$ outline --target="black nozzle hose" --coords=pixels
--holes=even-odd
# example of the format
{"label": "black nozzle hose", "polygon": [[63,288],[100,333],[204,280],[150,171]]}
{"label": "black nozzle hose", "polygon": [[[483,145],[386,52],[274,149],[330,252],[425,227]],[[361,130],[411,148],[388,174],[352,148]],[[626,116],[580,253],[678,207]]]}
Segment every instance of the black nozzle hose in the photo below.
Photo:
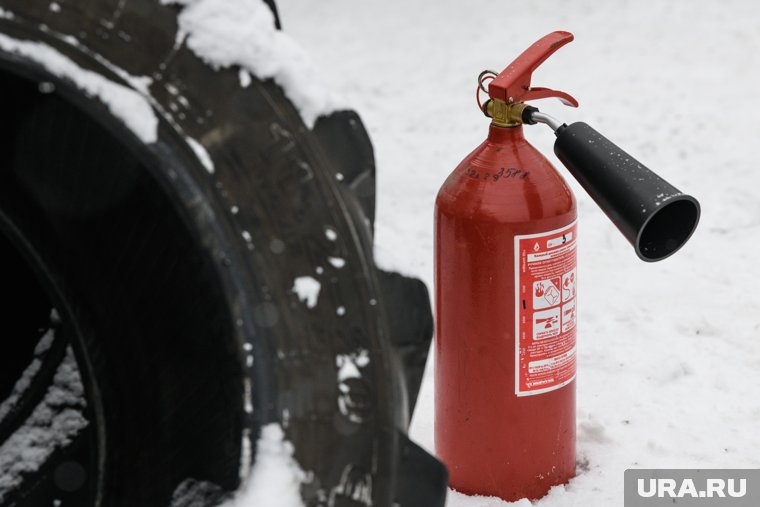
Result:
{"label": "black nozzle hose", "polygon": [[579,122],[557,128],[554,149],[557,156],[634,247],[637,254],[642,260],[650,262],[661,260],[673,254],[690,238],[698,223],[700,214],[700,205],[694,197],[684,194],[585,123]]}

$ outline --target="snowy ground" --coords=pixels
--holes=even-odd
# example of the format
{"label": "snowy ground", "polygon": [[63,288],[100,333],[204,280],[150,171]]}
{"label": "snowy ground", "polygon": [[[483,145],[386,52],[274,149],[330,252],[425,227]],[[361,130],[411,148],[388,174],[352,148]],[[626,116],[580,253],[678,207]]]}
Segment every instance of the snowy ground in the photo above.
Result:
{"label": "snowy ground", "polygon": [[[430,0],[421,1],[279,0],[284,28],[307,48],[324,73],[323,79],[362,115],[374,142],[379,172],[378,237],[380,260],[422,278],[432,287],[432,222],[434,198],[440,184],[457,163],[485,137],[488,121],[478,113],[473,99],[475,76],[485,68],[501,69],[538,37],[557,29],[573,31],[577,39],[550,59],[535,76],[534,83],[571,92],[582,103],[579,111],[566,108],[554,100],[536,104],[565,121],[585,120],[703,203],[702,222],[693,240],[676,256],[657,264],[645,264],[576,184],[582,237],[579,254],[581,285],[578,392],[578,454],[588,464],[568,486],[556,488],[537,507],[622,505],[622,473],[628,467],[760,467],[760,268],[757,261],[760,244],[760,172],[757,167],[760,102],[760,4],[750,1],[704,2],[563,1],[521,2]],[[433,451],[432,363],[428,369],[411,432],[416,441]],[[504,501],[451,494],[448,507],[504,507]],[[553,138],[547,129],[539,127],[528,130],[527,137],[548,155]]]}

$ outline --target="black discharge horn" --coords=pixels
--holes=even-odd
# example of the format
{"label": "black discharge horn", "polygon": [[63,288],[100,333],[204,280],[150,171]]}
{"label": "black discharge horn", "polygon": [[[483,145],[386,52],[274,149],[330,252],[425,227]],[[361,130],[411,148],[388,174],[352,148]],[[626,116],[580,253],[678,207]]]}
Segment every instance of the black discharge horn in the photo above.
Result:
{"label": "black discharge horn", "polygon": [[683,246],[696,229],[700,215],[700,204],[694,197],[685,194],[660,177],[584,122],[577,122],[570,125],[561,124],[553,118],[537,111],[531,111],[531,121],[545,123],[555,130],[556,140],[553,149],[560,160],[634,247],[636,253],[643,261],[652,262],[667,258]]}

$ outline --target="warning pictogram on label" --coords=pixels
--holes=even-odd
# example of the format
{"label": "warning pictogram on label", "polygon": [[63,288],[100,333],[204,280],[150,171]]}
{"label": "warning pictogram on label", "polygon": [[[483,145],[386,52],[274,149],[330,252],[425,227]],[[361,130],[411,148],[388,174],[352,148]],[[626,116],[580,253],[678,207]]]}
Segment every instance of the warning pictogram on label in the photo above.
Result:
{"label": "warning pictogram on label", "polygon": [[560,293],[559,286],[560,282],[558,278],[554,280],[542,280],[533,283],[533,299],[534,309],[540,309],[550,307],[559,304],[560,298]]}
{"label": "warning pictogram on label", "polygon": [[554,337],[560,333],[560,308],[556,307],[548,310],[533,313],[533,340],[540,340]]}
{"label": "warning pictogram on label", "polygon": [[576,246],[577,228],[575,222],[567,227],[549,232],[515,237],[516,323],[515,356],[515,393],[519,396],[533,395],[548,392],[565,386],[575,378],[576,370],[575,346],[576,342]]}
{"label": "warning pictogram on label", "polygon": [[562,301],[568,301],[575,297],[575,274],[576,270],[575,269],[563,275],[562,280]]}
{"label": "warning pictogram on label", "polygon": [[575,327],[576,319],[575,303],[575,299],[573,299],[568,302],[562,306],[562,332],[566,332]]}

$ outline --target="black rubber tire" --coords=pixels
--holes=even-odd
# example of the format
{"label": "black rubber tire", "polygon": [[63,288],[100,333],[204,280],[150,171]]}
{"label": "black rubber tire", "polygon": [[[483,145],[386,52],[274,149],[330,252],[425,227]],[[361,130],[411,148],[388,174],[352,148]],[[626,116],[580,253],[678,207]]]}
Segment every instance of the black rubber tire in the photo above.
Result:
{"label": "black rubber tire", "polygon": [[[377,272],[372,259],[371,225],[374,211],[374,179],[371,161],[340,170],[350,177],[338,182],[335,167],[353,162],[335,146],[335,139],[367,139],[357,115],[348,111],[319,121],[314,132],[305,128],[297,112],[273,82],[255,80],[241,88],[236,69],[215,71],[175,41],[177,8],[151,0],[92,2],[85,0],[61,2],[54,12],[48,1],[5,0],[0,32],[14,39],[44,42],[80,66],[130,88],[114,69],[152,78],[149,97],[159,116],[158,142],[145,145],[100,102],[26,57],[0,51],[2,99],[12,107],[4,115],[0,148],[0,212],[34,251],[47,272],[54,298],[79,331],[75,348],[97,429],[97,471],[92,504],[100,506],[183,506],[197,497],[210,505],[237,488],[249,471],[244,439],[255,442],[263,425],[280,423],[308,480],[300,488],[305,505],[443,505],[446,472],[405,437],[409,419],[407,381],[415,398],[431,330],[427,292],[415,281],[402,318],[411,324],[389,324],[384,302],[399,285],[396,276]],[[322,284],[317,305],[309,309],[293,291],[295,277],[311,276]],[[419,464],[432,485],[421,500],[410,481],[397,479]],[[213,160],[215,171],[211,175],[185,140],[186,135],[200,142]],[[347,380],[338,376],[338,361],[354,361],[358,375]],[[408,358],[418,366],[407,379],[402,364]],[[39,83],[53,83],[54,93],[39,93]],[[393,342],[408,349],[400,359]],[[356,360],[365,350],[369,362]]]}

